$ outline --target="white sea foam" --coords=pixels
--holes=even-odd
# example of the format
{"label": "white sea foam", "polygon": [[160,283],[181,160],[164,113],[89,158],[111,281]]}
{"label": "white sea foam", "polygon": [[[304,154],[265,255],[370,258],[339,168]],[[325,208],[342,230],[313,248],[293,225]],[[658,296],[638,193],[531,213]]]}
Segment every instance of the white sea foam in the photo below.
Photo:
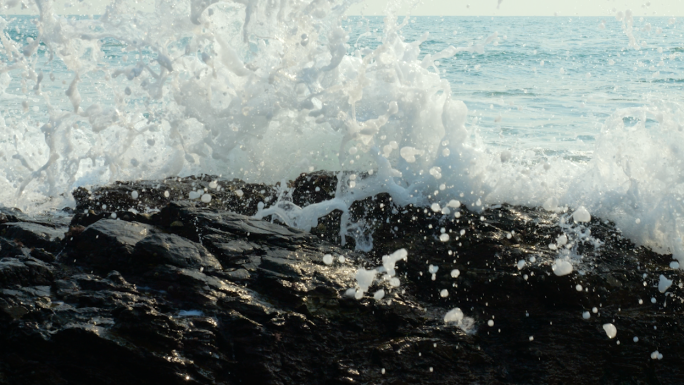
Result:
{"label": "white sea foam", "polygon": [[615,337],[617,333],[617,328],[611,323],[607,323],[603,325],[603,328],[607,336],[611,339]]}
{"label": "white sea foam", "polygon": [[673,282],[674,281],[669,279],[663,275],[660,275],[659,280],[658,286],[658,290],[662,293],[664,293],[669,289]]}
{"label": "white sea foam", "polygon": [[[449,210],[458,209],[462,203],[475,210],[503,202],[561,210],[571,207],[578,222],[595,217],[612,220],[631,239],[684,262],[684,111],[678,101],[653,101],[650,105],[619,110],[606,120],[589,159],[582,162],[561,157],[539,157],[532,153],[484,146],[475,129],[467,124],[468,107],[453,96],[452,85],[441,77],[438,62],[460,54],[481,55],[501,38],[495,33],[474,44],[449,47],[421,57],[421,43],[429,38],[428,33],[411,42],[403,39],[402,31],[411,19],[394,17],[397,4],[391,3],[377,47],[357,47],[341,24],[351,0],[285,2],[281,1],[248,0],[241,3],[159,0],[152,12],[135,11],[134,0],[117,0],[101,18],[67,18],[54,14],[51,0],[38,0],[37,38],[23,41],[3,40],[8,68],[0,77],[3,98],[21,98],[24,111],[31,111],[38,125],[17,119],[0,119],[0,197],[3,203],[32,212],[73,203],[70,192],[75,187],[116,181],[208,173],[272,183],[318,169],[338,172],[340,182],[333,200],[302,208],[293,205],[286,190],[275,204],[263,208],[256,216],[276,215],[290,225],[309,230],[318,218],[335,210],[343,211],[341,238],[354,237],[359,250],[372,249],[372,239],[363,222],[352,223],[347,212],[352,202],[386,191],[397,205],[418,204]],[[633,48],[638,49],[630,12],[619,16]],[[24,79],[24,97],[4,92],[15,79]],[[48,97],[46,82],[55,78],[63,100]],[[49,55],[64,68],[44,74]],[[206,202],[212,197],[204,191],[190,193]],[[358,177],[356,171],[374,171]]]}

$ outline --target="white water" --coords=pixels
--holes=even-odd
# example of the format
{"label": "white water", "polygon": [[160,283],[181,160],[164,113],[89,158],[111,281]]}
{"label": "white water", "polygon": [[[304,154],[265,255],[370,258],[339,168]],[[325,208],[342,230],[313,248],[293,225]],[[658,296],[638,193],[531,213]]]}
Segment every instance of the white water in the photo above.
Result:
{"label": "white water", "polygon": [[[334,200],[303,208],[283,204],[263,208],[259,215],[277,214],[291,225],[306,229],[314,225],[317,218],[337,208],[345,211],[353,201],[386,191],[397,204],[437,204],[446,209],[454,198],[476,210],[503,202],[560,210],[584,206],[589,216],[612,220],[631,239],[684,261],[684,164],[684,112],[680,100],[657,100],[644,106],[617,110],[605,122],[587,162],[561,157],[541,157],[529,151],[487,146],[468,121],[468,106],[455,98],[452,84],[440,76],[435,62],[458,54],[481,55],[502,39],[497,33],[485,36],[477,44],[453,47],[422,57],[419,47],[429,36],[406,42],[401,33],[411,19],[395,17],[390,5],[378,46],[356,49],[342,23],[350,1],[245,0],[233,2],[158,0],[152,13],[134,12],[131,1],[115,0],[101,18],[67,18],[54,14],[51,0],[36,0],[38,37],[16,42],[3,35],[4,59],[1,70],[2,100],[24,111],[0,119],[0,198],[4,204],[32,212],[71,204],[70,190],[78,186],[202,173],[271,183],[319,169],[360,172],[343,175]],[[342,234],[355,236],[360,249],[373,247],[362,223],[351,223],[345,218]],[[19,85],[20,92],[10,92],[10,84]]]}

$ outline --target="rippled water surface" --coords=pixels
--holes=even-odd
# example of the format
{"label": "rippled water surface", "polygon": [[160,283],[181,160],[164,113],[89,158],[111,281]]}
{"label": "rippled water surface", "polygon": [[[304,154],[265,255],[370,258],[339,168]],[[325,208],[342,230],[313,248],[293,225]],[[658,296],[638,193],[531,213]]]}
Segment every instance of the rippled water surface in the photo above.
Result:
{"label": "rippled water surface", "polygon": [[[642,49],[636,50],[629,45],[629,38],[625,35],[622,22],[613,17],[416,17],[403,30],[407,40],[418,39],[425,31],[431,34],[421,46],[424,53],[436,53],[448,47],[481,43],[496,32],[500,39],[497,45],[487,45],[484,54],[463,53],[446,60],[440,60],[436,68],[451,84],[454,97],[463,100],[470,109],[470,123],[479,127],[487,143],[495,146],[524,148],[550,154],[561,154],[586,160],[593,150],[594,141],[606,119],[617,109],[642,106],[659,100],[680,101],[684,98],[684,28],[670,17],[654,17],[635,19],[634,33]],[[382,31],[382,17],[350,18],[348,24],[355,27],[351,41],[360,47],[375,46]],[[359,38],[367,29],[371,34]]]}

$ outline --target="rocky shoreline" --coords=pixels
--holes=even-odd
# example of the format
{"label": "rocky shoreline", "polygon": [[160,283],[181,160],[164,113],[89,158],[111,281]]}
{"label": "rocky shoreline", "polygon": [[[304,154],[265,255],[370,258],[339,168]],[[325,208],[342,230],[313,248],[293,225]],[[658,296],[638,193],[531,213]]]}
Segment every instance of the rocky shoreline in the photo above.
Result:
{"label": "rocky shoreline", "polygon": [[[671,384],[684,382],[679,356],[684,349],[682,275],[669,256],[658,255],[623,238],[613,225],[595,218],[587,228],[557,225],[562,213],[503,205],[472,212],[461,206],[459,216],[422,207],[396,207],[385,193],[354,204],[350,211],[354,220],[367,218],[374,245],[370,252],[355,251],[353,240],[340,247],[338,211],[326,216],[309,233],[286,227],[271,218],[254,219],[259,202],[272,203],[279,195],[276,187],[205,176],[125,183],[74,192],[76,209],[32,218],[14,209],[0,209],[0,384],[477,384]],[[293,204],[303,206],[333,197],[337,178],[329,173],[311,173],[291,182]],[[360,300],[349,295],[348,289],[357,287],[356,269],[383,266],[382,257],[405,248],[409,257],[395,265],[400,287],[378,277]],[[558,276],[552,270],[566,230],[582,258],[570,274]],[[445,313],[459,307],[470,324],[446,324]],[[610,339],[603,325],[614,324],[618,334]]]}

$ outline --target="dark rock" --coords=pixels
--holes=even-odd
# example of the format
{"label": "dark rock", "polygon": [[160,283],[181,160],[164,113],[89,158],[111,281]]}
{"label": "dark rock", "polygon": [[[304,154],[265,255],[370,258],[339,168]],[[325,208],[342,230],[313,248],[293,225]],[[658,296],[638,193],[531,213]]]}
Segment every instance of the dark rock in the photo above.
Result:
{"label": "dark rock", "polygon": [[44,262],[51,263],[55,262],[57,258],[54,254],[43,249],[39,248],[34,248],[30,250],[30,255],[35,258]]}
{"label": "dark rock", "polygon": [[17,222],[18,220],[17,216],[22,214],[20,210],[16,208],[6,208],[2,207],[4,208],[0,208],[0,223]]}
{"label": "dark rock", "polygon": [[15,285],[25,286],[42,285],[51,285],[53,278],[52,268],[41,261],[33,258],[17,258],[5,257],[0,260],[0,287],[12,287]]}
{"label": "dark rock", "polygon": [[22,247],[24,245],[17,244],[15,241],[2,238],[0,238],[0,258],[5,257],[23,257],[27,256],[30,252],[30,250]]}
{"label": "dark rock", "polygon": [[338,181],[337,176],[331,173],[318,171],[313,173],[300,175],[292,184],[293,191],[292,196],[293,203],[301,207],[320,202],[334,198]]}
{"label": "dark rock", "polygon": [[161,211],[162,225],[191,239],[199,240],[203,236],[213,233],[228,235],[228,239],[239,237],[248,240],[264,240],[271,244],[280,241],[287,243],[301,243],[313,237],[301,231],[286,227],[227,211],[205,210],[190,203],[182,203],[172,202]]}
{"label": "dark rock", "polygon": [[5,238],[13,240],[22,244],[29,245],[51,251],[56,251],[60,249],[62,240],[67,230],[66,228],[54,228],[34,223],[24,222],[17,222],[15,223],[7,223],[0,225],[0,234]]}
{"label": "dark rock", "polygon": [[143,256],[152,261],[163,264],[168,264],[179,267],[188,268],[208,268],[214,270],[221,270],[221,264],[203,246],[190,241],[175,234],[168,234],[158,233],[149,236],[137,243],[135,250],[136,254]]}
{"label": "dark rock", "polygon": [[130,258],[134,251],[136,244],[156,231],[153,226],[140,223],[109,219],[101,219],[86,228],[74,241],[77,254],[83,258],[82,262],[94,267],[107,271],[124,267],[129,264]]}
{"label": "dark rock", "polygon": [[[229,181],[219,177],[210,175],[202,175],[183,178],[173,177],[158,181],[117,182],[105,189],[98,189],[90,190],[83,188],[76,189],[73,194],[77,202],[76,212],[92,212],[88,215],[97,216],[103,214],[109,215],[113,212],[120,213],[128,213],[134,221],[133,215],[160,210],[172,201],[189,201],[190,192],[202,190],[212,196],[211,202],[207,203],[200,202],[199,196],[191,201],[201,206],[224,210],[228,210],[248,215],[255,215],[259,202],[269,202],[276,198],[275,187],[261,184],[252,184],[237,180]],[[138,198],[133,198],[133,192],[138,194]],[[217,183],[215,187],[211,187],[213,182]]]}
{"label": "dark rock", "polygon": [[40,309],[46,309],[50,307],[51,303],[51,295],[49,286],[27,286],[18,288],[16,290],[8,289],[4,289],[0,290],[0,311],[3,312],[5,317],[0,313],[0,319],[8,317],[12,320],[16,320],[21,318],[25,315]]}
{"label": "dark rock", "polygon": [[[679,323],[683,305],[682,273],[669,267],[671,256],[657,255],[624,239],[612,224],[595,219],[591,224],[591,238],[573,239],[576,259],[573,274],[557,277],[550,268],[559,251],[548,248],[564,231],[557,225],[560,213],[504,205],[475,213],[460,207],[460,217],[435,213],[423,207],[398,207],[386,193],[357,202],[350,208],[353,220],[365,220],[375,246],[368,254],[353,250],[354,242],[339,246],[339,212],[319,219],[319,226],[308,233],[252,217],[259,202],[274,199],[274,188],[205,176],[115,184],[110,187],[76,191],[77,209],[58,255],[37,246],[41,238],[0,239],[0,384],[241,384],[445,384],[560,383],[643,384],[684,383],[684,372],[677,358],[684,347],[684,330]],[[409,260],[396,263],[401,286],[396,288],[380,276],[359,301],[344,294],[356,286],[355,273],[359,267],[374,268],[382,265],[382,257],[404,247]],[[331,174],[313,173],[292,181],[292,203],[302,206],[331,198],[338,178]],[[50,220],[34,220],[18,212],[4,210],[6,228],[35,228],[15,223],[30,223],[49,227]],[[468,320],[459,326],[443,322],[446,312],[459,306]],[[181,199],[199,188],[212,192],[211,203]],[[661,274],[675,281],[665,295],[656,289]],[[602,325],[612,322],[618,330],[616,339],[608,339]],[[383,288],[385,297],[376,301],[372,295]],[[327,253],[334,257],[331,266],[322,262]],[[655,350],[663,354],[662,360],[650,358]]]}

